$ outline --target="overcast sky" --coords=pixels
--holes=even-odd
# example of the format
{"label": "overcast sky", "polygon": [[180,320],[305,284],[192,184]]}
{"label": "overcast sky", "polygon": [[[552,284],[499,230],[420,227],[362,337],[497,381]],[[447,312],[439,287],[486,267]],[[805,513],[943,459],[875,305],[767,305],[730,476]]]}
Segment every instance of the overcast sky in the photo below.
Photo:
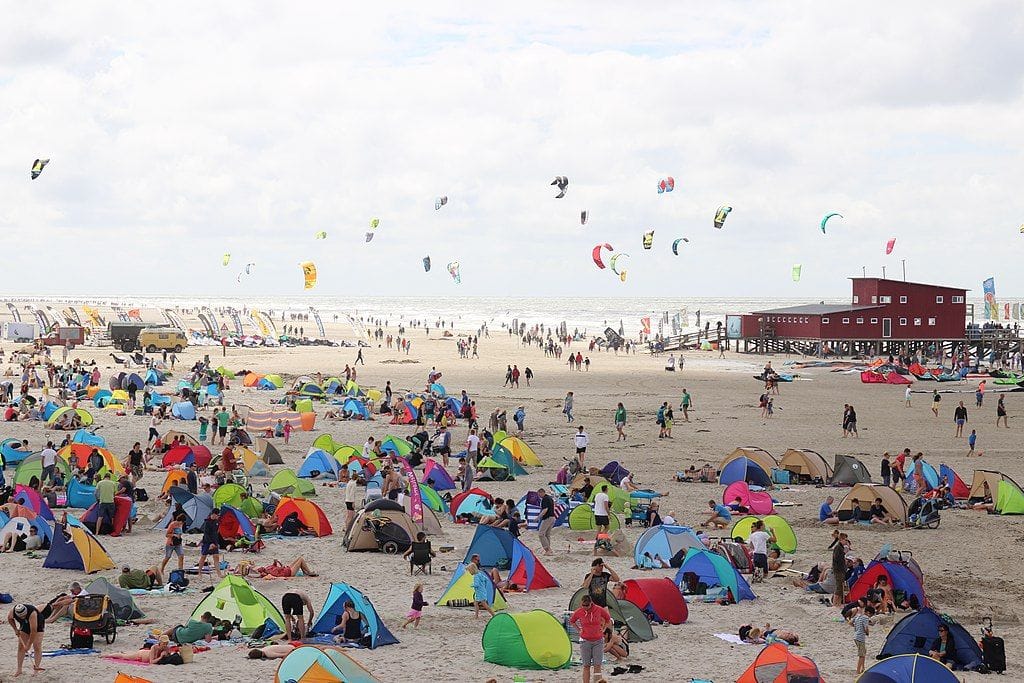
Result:
{"label": "overcast sky", "polygon": [[[316,295],[845,296],[851,274],[898,274],[905,258],[909,279],[967,287],[980,297],[981,279],[994,274],[999,294],[1024,294],[1024,166],[1022,162],[1024,42],[1024,4],[975,0],[967,3],[737,3],[520,2],[516,3],[125,3],[7,4],[0,50],[0,204],[4,291],[17,293],[300,294],[300,260],[315,260],[320,274]],[[627,283],[591,263],[591,248],[603,241],[626,253]],[[549,183],[556,174],[570,177],[568,196],[559,200]],[[717,206],[734,207],[723,230],[711,225]],[[52,159],[39,180],[28,180],[36,157]],[[462,284],[454,285],[444,268],[449,261],[461,262]],[[656,231],[653,250],[643,251],[640,238],[648,228]],[[656,184],[673,175],[676,191],[659,196]],[[381,218],[372,244],[363,237],[373,216]],[[235,275],[250,261],[255,273],[238,286]],[[828,212],[840,212],[822,236],[818,222]],[[669,248],[676,237],[689,237],[675,257]],[[445,194],[450,203],[435,212],[434,197]],[[801,282],[790,279],[795,263],[803,264]],[[897,249],[887,258],[884,243],[894,236]]]}

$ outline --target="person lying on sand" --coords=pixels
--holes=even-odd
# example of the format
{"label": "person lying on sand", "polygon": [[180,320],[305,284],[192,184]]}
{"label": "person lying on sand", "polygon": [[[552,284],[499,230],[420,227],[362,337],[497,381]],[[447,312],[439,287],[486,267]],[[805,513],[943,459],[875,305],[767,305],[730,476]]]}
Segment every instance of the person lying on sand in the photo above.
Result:
{"label": "person lying on sand", "polygon": [[320,576],[312,570],[304,558],[300,556],[286,566],[278,560],[274,560],[271,565],[260,567],[252,567],[250,572],[260,578],[269,579],[298,577],[300,571],[302,576],[313,577]]}
{"label": "person lying on sand", "polygon": [[169,652],[170,645],[168,636],[164,635],[150,648],[129,652],[112,652],[103,656],[107,658],[118,659],[150,664],[155,664]]}
{"label": "person lying on sand", "polygon": [[249,659],[283,659],[296,648],[289,643],[279,643],[258,648],[254,648],[249,651],[247,655]]}

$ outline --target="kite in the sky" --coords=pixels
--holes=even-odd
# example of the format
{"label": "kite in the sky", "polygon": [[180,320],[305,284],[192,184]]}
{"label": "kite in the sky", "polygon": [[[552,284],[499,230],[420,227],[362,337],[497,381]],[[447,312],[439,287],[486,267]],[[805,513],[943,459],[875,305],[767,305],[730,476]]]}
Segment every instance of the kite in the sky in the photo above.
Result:
{"label": "kite in the sky", "polygon": [[564,176],[556,176],[550,184],[557,187],[559,191],[555,198],[563,198],[566,194],[569,181],[568,177]]}
{"label": "kite in the sky", "polygon": [[793,282],[798,282],[800,281],[802,265],[800,264],[795,264],[792,268],[791,274]]}
{"label": "kite in the sky", "polygon": [[619,277],[620,281],[624,283],[626,282],[627,272],[628,271],[624,270],[619,273]]}
{"label": "kite in the sky", "polygon": [[642,245],[645,250],[649,250],[652,248],[655,230],[651,230],[644,233],[642,240]]}
{"label": "kite in the sky", "polygon": [[832,212],[834,213],[829,213],[823,217],[820,223],[820,228],[823,234],[827,233],[826,232],[826,224],[832,217],[836,217],[843,218],[841,214]]}
{"label": "kite in the sky", "polygon": [[247,275],[251,275],[252,271],[256,264],[253,262],[249,262],[245,267],[245,274]]}
{"label": "kite in the sky", "polygon": [[[585,225],[587,221],[588,217],[588,211],[584,210],[580,212],[580,219],[581,225]],[[1022,229],[1022,232],[1024,232],[1024,229]]]}
{"label": "kite in the sky", "polygon": [[439,210],[443,206],[445,206],[448,202],[448,196],[440,196],[435,199],[435,210]]}
{"label": "kite in the sky", "polygon": [[667,192],[673,192],[675,183],[673,178],[670,176],[659,180],[658,187],[658,193],[661,194]]}
{"label": "kite in the sky", "polygon": [[306,261],[299,264],[303,271],[304,283],[304,289],[308,290],[315,287],[317,280],[317,270],[315,264],[310,261]]}
{"label": "kite in the sky", "polygon": [[625,271],[620,272],[617,267],[617,263],[620,258],[625,257],[629,257],[629,253],[614,253],[609,262],[609,266],[613,272],[621,277]]}
{"label": "kite in the sky", "polygon": [[327,232],[325,231],[320,231],[315,233],[315,239],[326,239],[327,237]]}
{"label": "kite in the sky", "polygon": [[733,207],[722,205],[717,210],[714,219],[714,227],[720,229],[722,228],[727,217],[731,211]]}
{"label": "kite in the sky", "polygon": [[892,238],[887,241],[886,247],[886,252],[885,250],[886,255],[890,255],[893,251],[896,243],[896,238]]}
{"label": "kite in the sky", "polygon": [[452,278],[457,284],[461,282],[460,269],[460,265],[458,261],[455,261],[448,263],[447,268]]}
{"label": "kite in the sky", "polygon": [[222,257],[222,266],[227,266],[229,263],[231,258],[231,254],[229,253],[225,253]]}
{"label": "kite in the sky", "polygon": [[689,242],[688,238],[678,238],[673,241],[672,246],[672,250],[673,254],[678,256],[678,246],[680,242]]}
{"label": "kite in the sky", "polygon": [[369,243],[370,242],[371,242],[375,234],[374,232],[369,231],[365,233],[365,242]]}
{"label": "kite in the sky", "polygon": [[1020,227],[1020,233],[1023,234],[1024,234],[1024,225],[1023,223]]}
{"label": "kite in the sky", "polygon": [[375,217],[370,220],[369,224],[370,230],[365,233],[365,242],[371,242],[374,236],[376,228],[378,227],[380,222],[379,218]]}
{"label": "kite in the sky", "polygon": [[613,251],[613,247],[608,243],[603,243],[595,246],[592,251],[592,258],[595,264],[599,269],[603,269],[606,267],[601,257],[602,255],[602,249],[606,249],[609,251]]}
{"label": "kite in the sky", "polygon": [[50,159],[36,159],[33,164],[31,170],[31,179],[35,179],[39,177],[43,170],[45,166],[49,163]]}
{"label": "kite in the sky", "polygon": [[431,267],[431,260],[429,256],[425,256],[422,260],[423,265],[425,272],[429,272]]}

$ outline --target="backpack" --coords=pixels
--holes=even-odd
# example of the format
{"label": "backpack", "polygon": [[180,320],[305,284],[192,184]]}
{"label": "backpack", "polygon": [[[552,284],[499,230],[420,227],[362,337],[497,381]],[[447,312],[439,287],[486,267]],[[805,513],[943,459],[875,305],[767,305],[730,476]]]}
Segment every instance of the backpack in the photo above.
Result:
{"label": "backpack", "polygon": [[185,571],[181,569],[173,569],[168,576],[168,582],[171,586],[176,585],[182,587],[187,587],[189,584],[189,580],[185,573]]}

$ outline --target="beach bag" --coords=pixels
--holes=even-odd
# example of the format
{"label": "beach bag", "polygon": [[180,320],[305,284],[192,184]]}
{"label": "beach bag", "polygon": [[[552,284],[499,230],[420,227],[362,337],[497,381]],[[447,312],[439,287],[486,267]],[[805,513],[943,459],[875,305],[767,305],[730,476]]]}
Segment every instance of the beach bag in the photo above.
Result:
{"label": "beach bag", "polygon": [[179,647],[179,654],[184,664],[192,663],[194,660],[194,647],[190,644],[184,644]]}
{"label": "beach bag", "polygon": [[189,584],[189,580],[185,573],[185,571],[181,569],[175,569],[170,572],[168,579],[169,584],[183,587],[187,587]]}
{"label": "beach bag", "polygon": [[164,656],[155,662],[155,664],[162,665],[181,665],[185,663],[183,656],[179,653],[172,653]]}
{"label": "beach bag", "polygon": [[94,644],[94,637],[91,629],[82,627],[75,627],[71,629],[70,640],[70,645],[71,649],[92,649]]}

